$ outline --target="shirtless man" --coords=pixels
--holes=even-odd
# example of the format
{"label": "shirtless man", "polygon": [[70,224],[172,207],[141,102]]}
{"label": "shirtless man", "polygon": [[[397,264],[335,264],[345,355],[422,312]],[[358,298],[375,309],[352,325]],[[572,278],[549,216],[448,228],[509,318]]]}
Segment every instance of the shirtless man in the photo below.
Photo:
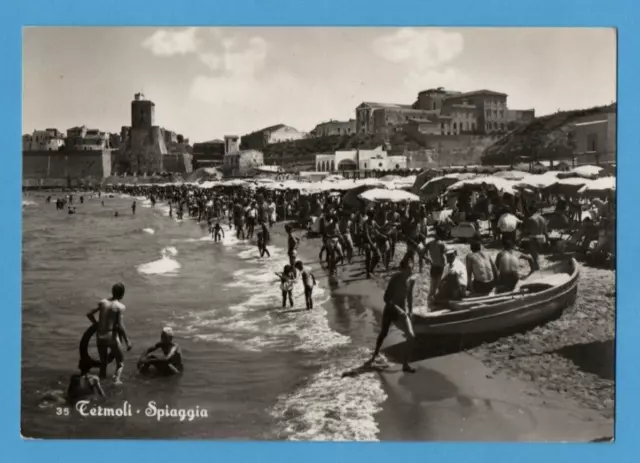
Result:
{"label": "shirtless man", "polygon": [[446,246],[442,238],[441,232],[436,232],[435,238],[428,243],[426,247],[428,258],[430,262],[430,284],[428,298],[429,301],[433,301],[435,297],[436,291],[440,283],[446,262],[445,256]]}
{"label": "shirtless man", "polygon": [[[125,292],[124,284],[118,283],[112,287],[112,297],[108,299],[104,299],[100,301],[97,308],[87,313],[87,316],[91,322],[98,325],[97,334],[96,332],[98,350],[100,358],[100,378],[105,378],[107,369],[109,350],[114,354],[117,366],[114,380],[116,384],[121,384],[121,376],[123,368],[124,354],[120,337],[120,332],[127,346],[127,351],[131,350],[132,346],[127,335],[123,320],[123,314],[125,310],[125,306],[121,302]],[[99,313],[98,319],[94,318],[96,313]]]}
{"label": "shirtless man", "polygon": [[400,265],[400,271],[391,277],[384,295],[384,299],[385,305],[382,316],[382,326],[378,337],[373,355],[371,359],[364,364],[368,367],[372,365],[379,353],[381,347],[387,335],[392,323],[396,322],[404,332],[408,341],[405,345],[405,356],[402,368],[403,371],[412,373],[416,370],[408,364],[408,360],[415,337],[411,320],[413,305],[413,292],[415,284],[415,280],[412,275],[413,269],[413,259],[405,257]]}
{"label": "shirtless man", "polygon": [[299,243],[299,239],[293,235],[293,231],[290,224],[285,225],[285,230],[287,234],[287,242],[288,254],[291,267],[294,268],[296,260],[297,254],[297,248]]}
{"label": "shirtless man", "polygon": [[[498,273],[496,288],[496,293],[503,293],[510,292],[514,290],[520,278],[519,273],[519,260],[514,251],[514,242],[506,238],[503,242],[503,249],[498,254],[496,258],[495,263]],[[520,258],[528,261],[531,269],[530,275],[536,270],[532,258],[521,254]]]}
{"label": "shirtless man", "polygon": [[539,254],[544,244],[548,242],[548,238],[547,225],[546,221],[539,212],[535,206],[530,206],[531,215],[527,221],[527,229],[529,236],[529,252],[531,256],[534,270],[539,270]]}
{"label": "shirtless man", "polygon": [[[169,327],[164,327],[161,333],[160,342],[149,348],[143,353],[138,362],[138,369],[143,373],[147,371],[152,367],[161,375],[169,376],[179,374],[183,371],[183,364],[182,353],[179,345],[173,341],[173,330]],[[164,353],[164,359],[150,354],[159,349]]]}
{"label": "shirtless man", "polygon": [[466,259],[467,277],[467,290],[470,292],[480,296],[486,296],[494,289],[498,271],[495,264],[487,254],[482,251],[482,247],[479,240],[474,240],[471,244],[471,253],[467,255]]}

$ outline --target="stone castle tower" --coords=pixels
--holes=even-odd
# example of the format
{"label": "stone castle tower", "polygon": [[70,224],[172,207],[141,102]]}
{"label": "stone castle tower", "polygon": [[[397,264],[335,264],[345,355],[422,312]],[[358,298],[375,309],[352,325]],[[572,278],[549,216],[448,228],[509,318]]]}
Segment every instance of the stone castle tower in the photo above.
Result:
{"label": "stone castle tower", "polygon": [[123,128],[123,133],[128,135],[119,154],[119,164],[123,166],[123,170],[134,173],[153,172],[163,172],[163,155],[168,154],[161,128],[155,124],[155,104],[141,93],[136,93],[131,103],[131,126]]}
{"label": "stone castle tower", "polygon": [[134,99],[131,103],[131,125],[132,129],[143,129],[150,130],[155,124],[155,104],[151,101],[146,99],[142,93],[135,93]]}

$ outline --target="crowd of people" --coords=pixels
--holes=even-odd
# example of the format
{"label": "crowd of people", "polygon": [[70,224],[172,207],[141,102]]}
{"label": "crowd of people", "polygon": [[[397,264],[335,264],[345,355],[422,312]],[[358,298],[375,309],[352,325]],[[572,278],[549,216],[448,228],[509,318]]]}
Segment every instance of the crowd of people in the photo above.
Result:
{"label": "crowd of people", "polygon": [[[294,306],[293,287],[299,280],[304,288],[306,310],[313,310],[313,290],[317,280],[310,267],[299,258],[298,252],[301,240],[298,231],[320,238],[318,257],[330,276],[336,275],[357,256],[363,256],[363,272],[367,279],[391,269],[401,242],[405,250],[396,273],[389,280],[384,296],[382,327],[370,364],[374,362],[392,323],[401,327],[409,340],[414,339],[412,321],[414,283],[428,265],[429,305],[434,309],[467,297],[514,291],[520,279],[520,259],[527,260],[531,273],[540,269],[540,254],[549,251],[559,236],[567,236],[553,252],[565,253],[570,245],[590,258],[613,259],[613,200],[580,200],[570,197],[535,194],[503,194],[486,187],[459,192],[453,197],[437,196],[417,203],[366,202],[349,198],[345,192],[327,191],[311,194],[298,190],[277,190],[250,184],[207,188],[186,184],[153,185],[113,185],[96,194],[125,194],[135,198],[146,197],[154,207],[159,200],[169,205],[169,216],[181,220],[186,216],[197,222],[205,222],[214,242],[222,241],[226,232],[235,234],[238,240],[255,242],[261,257],[270,257],[269,247],[272,228],[276,222],[285,222],[288,261],[277,275],[282,293],[282,307]],[[100,302],[97,311],[101,318],[91,321],[102,327],[98,335],[100,346],[100,378],[105,376],[108,351],[116,354],[116,381],[120,381],[124,348],[131,349],[121,319],[124,306],[120,304],[125,288],[116,285],[111,299]],[[166,374],[182,372],[182,357],[169,329],[165,329],[158,344],[144,352],[138,366],[142,372],[152,368]],[[475,230],[468,240],[470,249],[463,262],[455,248],[447,244],[455,228],[463,223]],[[84,391],[96,390],[97,379],[89,377],[86,362],[80,366]],[[501,248],[493,259],[483,246],[490,243]],[[73,193],[59,201],[59,208],[72,207]],[[403,371],[412,372],[407,356],[403,364]],[[152,356],[152,352],[161,349],[165,357]],[[136,199],[130,207],[135,215]]]}

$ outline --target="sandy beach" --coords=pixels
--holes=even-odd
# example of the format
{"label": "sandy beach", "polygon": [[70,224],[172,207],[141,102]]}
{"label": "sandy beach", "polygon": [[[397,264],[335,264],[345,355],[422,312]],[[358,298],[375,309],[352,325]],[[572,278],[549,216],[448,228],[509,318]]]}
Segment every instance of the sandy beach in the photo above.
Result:
{"label": "sandy beach", "polygon": [[[614,357],[601,354],[600,370],[592,373],[584,370],[565,353],[573,345],[597,341],[613,343],[614,335],[611,320],[614,315],[614,305],[607,289],[612,287],[614,272],[583,267],[578,299],[574,307],[559,319],[525,333],[507,337],[478,346],[465,352],[415,359],[416,374],[403,374],[398,363],[379,373],[387,398],[377,416],[380,440],[407,441],[589,441],[613,437],[613,374],[609,379],[600,371],[613,370]],[[317,258],[321,243],[319,239],[302,239],[299,257],[307,259],[332,289],[332,297],[350,297],[353,305],[374,313],[379,321],[382,310],[383,289],[405,251],[404,243],[400,243],[390,272],[378,274],[374,279],[366,280],[363,275],[363,257],[356,256],[352,264],[341,268],[337,276],[328,278]],[[392,329],[381,350],[392,363],[397,360],[394,356],[404,339],[398,330]],[[416,288],[415,310],[420,311],[425,306],[428,289],[427,270]],[[463,257],[468,251],[468,245],[455,245]]]}

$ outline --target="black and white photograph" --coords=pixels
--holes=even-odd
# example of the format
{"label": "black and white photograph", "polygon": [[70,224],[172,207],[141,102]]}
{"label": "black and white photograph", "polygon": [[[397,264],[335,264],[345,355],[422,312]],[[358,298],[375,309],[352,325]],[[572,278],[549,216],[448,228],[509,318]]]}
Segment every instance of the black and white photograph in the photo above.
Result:
{"label": "black and white photograph", "polygon": [[304,441],[612,442],[615,433],[617,38],[614,28],[414,27],[23,27],[22,162],[22,291],[21,434],[24,439],[126,439]]}

